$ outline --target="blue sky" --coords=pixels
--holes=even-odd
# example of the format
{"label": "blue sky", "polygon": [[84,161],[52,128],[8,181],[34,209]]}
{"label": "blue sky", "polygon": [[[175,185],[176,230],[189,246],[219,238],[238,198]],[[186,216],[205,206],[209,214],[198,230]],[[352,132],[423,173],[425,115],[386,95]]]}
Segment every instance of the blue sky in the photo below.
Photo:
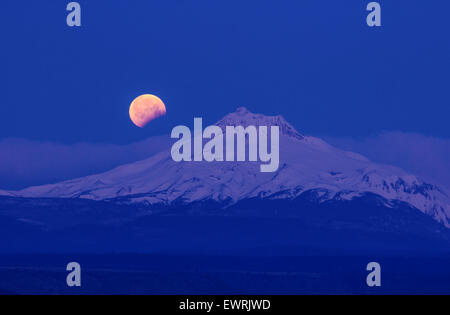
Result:
{"label": "blue sky", "polygon": [[[450,5],[440,1],[382,1],[382,30],[369,29],[365,23],[367,1],[270,1],[79,1],[82,7],[82,28],[72,29],[65,24],[67,2],[46,0],[24,2],[6,0],[1,3],[2,43],[2,102],[0,120],[1,137],[18,137],[66,142],[89,141],[125,143],[152,135],[168,133],[176,122],[191,122],[193,115],[200,115],[213,122],[242,104],[256,112],[284,114],[299,129],[306,133],[351,136],[362,136],[383,130],[411,131],[437,136],[450,137],[448,120],[450,97],[448,90],[450,67],[450,40],[447,15]],[[169,113],[165,120],[156,122],[145,131],[134,128],[127,117],[128,105],[135,96],[146,92],[158,94],[166,103]]]}
{"label": "blue sky", "polygon": [[[450,40],[448,22],[450,3],[443,1],[381,1],[383,28],[373,29],[365,25],[367,1],[313,1],[234,1],[185,0],[181,1],[92,1],[80,0],[82,11],[82,28],[69,28],[66,24],[66,1],[43,0],[32,1],[2,0],[0,6],[0,23],[2,47],[0,51],[0,87],[1,91],[0,122],[0,139],[16,138],[69,145],[82,142],[122,145],[145,140],[150,136],[168,134],[176,124],[192,124],[193,116],[202,116],[207,123],[213,123],[239,106],[247,106],[251,111],[269,114],[281,114],[302,133],[327,137],[364,139],[386,131],[395,131],[442,139],[450,138],[449,109]],[[166,102],[168,115],[151,123],[147,128],[141,129],[134,127],[128,117],[128,105],[137,96],[144,93],[156,94]]]}

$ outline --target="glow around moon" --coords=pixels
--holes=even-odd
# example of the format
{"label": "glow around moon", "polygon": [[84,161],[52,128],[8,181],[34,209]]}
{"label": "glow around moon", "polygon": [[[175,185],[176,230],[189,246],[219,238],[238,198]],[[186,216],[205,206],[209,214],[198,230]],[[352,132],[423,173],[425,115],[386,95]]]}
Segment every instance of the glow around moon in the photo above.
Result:
{"label": "glow around moon", "polygon": [[151,121],[166,114],[166,108],[164,104],[161,99],[154,95],[149,94],[145,94],[138,97],[131,103],[129,111],[130,118],[135,125],[142,128],[146,125]]}

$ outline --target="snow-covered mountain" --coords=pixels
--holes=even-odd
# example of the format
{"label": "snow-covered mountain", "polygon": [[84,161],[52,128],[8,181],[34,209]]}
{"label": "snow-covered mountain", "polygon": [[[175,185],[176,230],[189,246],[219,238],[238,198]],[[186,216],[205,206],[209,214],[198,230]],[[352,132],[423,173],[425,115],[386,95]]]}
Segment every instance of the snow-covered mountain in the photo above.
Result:
{"label": "snow-covered mountain", "polygon": [[312,192],[319,201],[350,199],[366,193],[376,194],[384,198],[388,207],[391,201],[403,201],[432,217],[446,226],[450,228],[450,201],[449,194],[445,189],[426,182],[395,167],[375,164],[359,154],[338,149],[317,138],[302,135],[280,116],[266,116],[252,113],[244,108],[239,108],[236,112],[229,114],[216,124],[221,127],[242,125],[271,126],[276,125],[280,127],[280,167],[275,173],[260,173],[260,162],[173,162],[169,151],[161,152],[141,161],[121,166],[107,172],[50,185],[32,187],[16,192],[0,192],[0,194],[24,197],[82,198],[98,200],[126,200],[133,203],[155,204],[190,203],[196,201],[214,200],[223,203],[224,207],[244,199],[255,198],[282,199],[293,199],[306,192]]}

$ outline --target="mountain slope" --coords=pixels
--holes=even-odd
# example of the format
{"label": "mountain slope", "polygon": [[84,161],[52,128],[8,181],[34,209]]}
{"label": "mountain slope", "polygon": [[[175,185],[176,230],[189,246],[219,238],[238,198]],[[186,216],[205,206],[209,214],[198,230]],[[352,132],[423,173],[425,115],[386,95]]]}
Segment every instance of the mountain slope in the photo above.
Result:
{"label": "mountain slope", "polygon": [[218,126],[276,125],[280,127],[280,167],[275,173],[260,173],[260,162],[174,162],[168,151],[160,152],[145,160],[119,167],[104,173],[54,184],[27,188],[21,191],[7,193],[14,196],[27,197],[78,198],[152,204],[191,203],[197,201],[213,200],[222,203],[225,208],[239,201],[253,198],[264,199],[294,199],[303,193],[311,191],[316,199],[322,202],[333,199],[348,200],[366,193],[371,193],[384,197],[388,207],[391,201],[403,201],[429,215],[446,226],[450,228],[450,200],[448,192],[394,167],[375,164],[358,154],[337,149],[318,138],[301,135],[280,116],[267,116],[251,113],[244,108],[239,108],[236,112],[228,115],[218,122]]}

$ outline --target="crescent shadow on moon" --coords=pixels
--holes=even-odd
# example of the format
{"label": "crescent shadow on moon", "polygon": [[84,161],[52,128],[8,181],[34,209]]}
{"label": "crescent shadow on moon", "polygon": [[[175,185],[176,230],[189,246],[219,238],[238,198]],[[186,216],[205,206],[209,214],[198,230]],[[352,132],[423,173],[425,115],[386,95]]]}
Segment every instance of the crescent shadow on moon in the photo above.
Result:
{"label": "crescent shadow on moon", "polygon": [[149,122],[153,120],[166,114],[166,109],[165,105],[160,98],[154,95],[149,94],[145,94],[138,97],[131,103],[129,111],[130,118],[135,125],[141,128],[145,127]]}

